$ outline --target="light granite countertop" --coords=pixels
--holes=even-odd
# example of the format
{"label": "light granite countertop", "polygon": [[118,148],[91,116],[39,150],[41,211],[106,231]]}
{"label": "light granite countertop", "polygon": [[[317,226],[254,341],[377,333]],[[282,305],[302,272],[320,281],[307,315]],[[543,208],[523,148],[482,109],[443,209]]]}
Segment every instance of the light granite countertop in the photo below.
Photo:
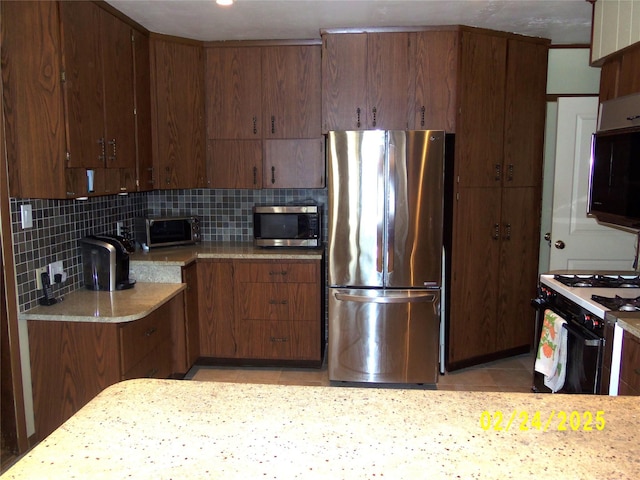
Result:
{"label": "light granite countertop", "polygon": [[608,315],[615,317],[617,324],[624,330],[628,331],[636,337],[640,338],[640,312],[608,312],[607,316]]}
{"label": "light granite countertop", "polygon": [[162,265],[175,265],[184,266],[199,258],[222,259],[296,259],[300,260],[309,259],[322,259],[324,248],[267,248],[257,247],[248,242],[203,242],[199,244],[174,247],[164,247],[151,249],[147,252],[138,251],[130,256],[130,262],[134,264],[138,262],[155,263]]}
{"label": "light granite countertop", "polygon": [[86,289],[79,289],[65,296],[63,300],[51,306],[38,306],[18,315],[20,320],[31,320],[117,323],[133,321],[144,317],[167,302],[186,288],[186,284],[180,283],[145,283],[137,282],[134,287],[126,290],[110,291],[94,291]]}
{"label": "light granite countertop", "polygon": [[[324,479],[349,479],[490,478],[635,479],[640,477],[640,414],[636,398],[579,395],[437,391],[406,389],[292,386],[140,379],[123,382],[107,388],[6,472],[3,478],[30,479],[44,478],[229,479],[279,478]],[[541,424],[538,428],[533,420],[539,411]],[[504,416],[498,431],[498,411]],[[516,417],[507,430],[511,414]]]}

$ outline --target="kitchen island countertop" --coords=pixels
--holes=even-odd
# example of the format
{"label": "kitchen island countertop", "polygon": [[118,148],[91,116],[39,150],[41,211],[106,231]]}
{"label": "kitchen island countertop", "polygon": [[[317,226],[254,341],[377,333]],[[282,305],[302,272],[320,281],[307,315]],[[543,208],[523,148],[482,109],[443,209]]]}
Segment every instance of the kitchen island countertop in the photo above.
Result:
{"label": "kitchen island countertop", "polygon": [[486,392],[445,392],[428,390],[268,385],[142,379],[122,382],[106,389],[5,473],[2,478],[187,478],[191,479],[304,478],[338,479],[377,478],[407,479],[430,478],[602,478],[631,479],[640,476],[640,414],[636,397],[616,397]]}

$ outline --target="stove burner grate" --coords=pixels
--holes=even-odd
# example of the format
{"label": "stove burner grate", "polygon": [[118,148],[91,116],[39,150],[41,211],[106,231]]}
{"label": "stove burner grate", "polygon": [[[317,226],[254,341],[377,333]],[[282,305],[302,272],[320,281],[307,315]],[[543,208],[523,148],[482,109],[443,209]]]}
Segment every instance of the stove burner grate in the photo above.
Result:
{"label": "stove burner grate", "polygon": [[573,275],[559,274],[554,276],[554,278],[563,284],[572,287],[585,287],[614,288],[640,288],[640,275],[604,275],[600,274],[588,275]]}
{"label": "stove burner grate", "polygon": [[616,295],[613,297],[608,297],[596,295],[592,295],[591,299],[611,310],[618,311],[640,311],[640,297],[632,298],[626,298]]}

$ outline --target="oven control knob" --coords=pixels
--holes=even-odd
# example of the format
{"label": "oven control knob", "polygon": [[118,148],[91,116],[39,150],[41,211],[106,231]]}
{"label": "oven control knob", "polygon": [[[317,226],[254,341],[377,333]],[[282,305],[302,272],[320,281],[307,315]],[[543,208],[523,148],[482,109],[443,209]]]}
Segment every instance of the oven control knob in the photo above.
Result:
{"label": "oven control knob", "polygon": [[599,320],[595,318],[588,314],[583,314],[582,317],[582,324],[587,328],[591,330],[592,330],[596,329],[599,325]]}

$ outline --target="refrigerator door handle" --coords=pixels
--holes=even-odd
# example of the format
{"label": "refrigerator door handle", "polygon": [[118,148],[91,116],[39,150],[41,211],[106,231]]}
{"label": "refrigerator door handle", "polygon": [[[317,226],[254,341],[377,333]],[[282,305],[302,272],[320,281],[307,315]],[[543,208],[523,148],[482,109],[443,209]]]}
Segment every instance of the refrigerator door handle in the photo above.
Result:
{"label": "refrigerator door handle", "polygon": [[389,163],[388,168],[388,197],[387,210],[388,214],[387,223],[387,233],[388,237],[387,244],[387,272],[388,274],[394,271],[394,254],[395,232],[396,197],[396,146],[391,140],[391,135],[388,144],[388,159]]}
{"label": "refrigerator door handle", "polygon": [[384,251],[385,247],[385,237],[384,233],[386,228],[385,221],[385,197],[384,193],[386,180],[385,175],[385,163],[384,159],[386,147],[383,146],[382,155],[377,165],[377,183],[378,181],[377,190],[377,241],[377,262],[376,264],[377,272],[384,274],[384,267],[385,255]]}
{"label": "refrigerator door handle", "polygon": [[410,294],[400,295],[386,295],[374,296],[362,294],[337,292],[334,297],[338,300],[360,303],[380,303],[384,304],[399,303],[431,303],[435,302],[438,296],[432,292],[411,292]]}

